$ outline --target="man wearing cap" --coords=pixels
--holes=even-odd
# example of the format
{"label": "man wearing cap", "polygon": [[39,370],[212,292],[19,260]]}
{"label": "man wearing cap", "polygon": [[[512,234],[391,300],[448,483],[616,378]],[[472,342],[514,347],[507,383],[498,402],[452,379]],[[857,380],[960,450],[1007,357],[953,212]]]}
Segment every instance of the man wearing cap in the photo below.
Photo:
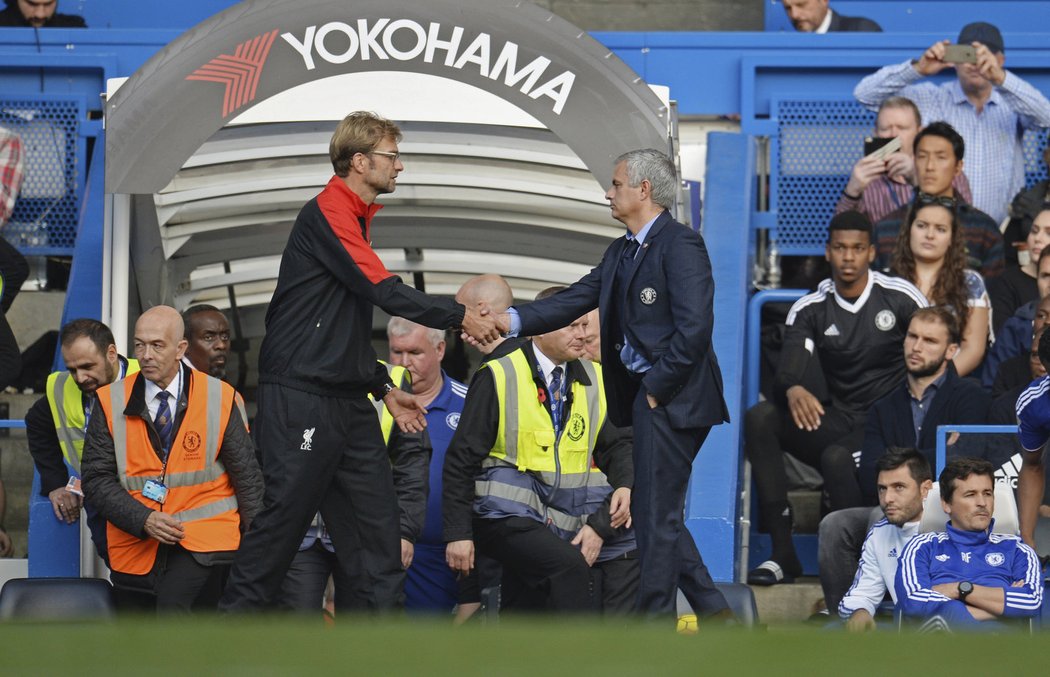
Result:
{"label": "man wearing cap", "polygon": [[[918,105],[924,120],[944,120],[951,124],[964,138],[970,160],[966,169],[973,191],[973,204],[1000,223],[1006,218],[1009,201],[1024,185],[1024,158],[1022,136],[1024,130],[1050,127],[1050,101],[1032,86],[1003,68],[1005,59],[1002,35],[996,27],[985,22],[967,24],[959,34],[957,44],[974,46],[976,63],[952,63],[945,59],[948,39],[933,44],[919,58],[883,68],[862,80],[853,91],[857,101],[875,111],[883,99],[893,96],[906,96]],[[957,70],[957,80],[940,85],[918,80],[932,76],[951,66]]]}

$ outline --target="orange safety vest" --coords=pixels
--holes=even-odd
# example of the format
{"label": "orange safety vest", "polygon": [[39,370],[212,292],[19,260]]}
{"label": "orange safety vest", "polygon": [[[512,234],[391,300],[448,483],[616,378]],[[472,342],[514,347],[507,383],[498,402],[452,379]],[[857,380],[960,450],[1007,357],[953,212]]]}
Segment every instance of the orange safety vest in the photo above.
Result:
{"label": "orange safety vest", "polygon": [[[187,408],[173,439],[166,469],[155,451],[149,436],[148,424],[142,417],[123,414],[139,374],[134,374],[98,390],[98,401],[105,413],[113,440],[119,481],[134,499],[152,509],[170,514],[182,520],[185,533],[180,545],[187,550],[197,552],[234,551],[240,546],[240,520],[234,488],[218,456],[235,398],[233,387],[202,372],[191,370]],[[108,547],[111,569],[125,574],[142,575],[152,570],[160,542],[150,537],[138,538],[107,522]],[[159,480],[163,471],[168,493],[163,505],[144,497],[142,491],[147,480]]]}

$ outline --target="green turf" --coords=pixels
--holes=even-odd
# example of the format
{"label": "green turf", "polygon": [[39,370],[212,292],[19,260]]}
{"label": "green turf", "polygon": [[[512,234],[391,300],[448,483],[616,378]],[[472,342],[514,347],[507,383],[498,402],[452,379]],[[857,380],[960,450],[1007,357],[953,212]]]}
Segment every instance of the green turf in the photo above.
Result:
{"label": "green turf", "polygon": [[185,620],[125,619],[115,623],[11,624],[0,626],[0,675],[216,675],[253,676],[302,674],[507,676],[544,677],[551,675],[656,677],[666,675],[901,675],[1046,675],[1050,635],[899,635],[892,633],[857,636],[800,627],[782,627],[766,631],[718,630],[687,637],[652,627],[540,620],[453,629],[444,623],[353,619],[332,627],[283,619],[234,617]]}

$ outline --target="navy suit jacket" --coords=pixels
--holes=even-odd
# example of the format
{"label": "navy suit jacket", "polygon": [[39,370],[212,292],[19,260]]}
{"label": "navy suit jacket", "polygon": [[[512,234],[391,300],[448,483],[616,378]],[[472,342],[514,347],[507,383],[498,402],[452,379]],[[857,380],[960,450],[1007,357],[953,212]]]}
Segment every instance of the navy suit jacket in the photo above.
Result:
{"label": "navy suit jacket", "polygon": [[[888,447],[915,447],[925,454],[937,478],[938,472],[936,465],[936,426],[947,424],[965,425],[986,423],[992,399],[976,380],[960,378],[950,361],[946,378],[937,391],[924,418],[921,433],[916,440],[910,397],[906,381],[875,402],[868,414],[858,473],[862,492],[868,504],[877,505],[877,461],[885,454]],[[962,435],[953,450],[949,452],[953,457],[969,455],[983,457],[979,449],[985,440],[979,435]]]}
{"label": "navy suit jacket", "polygon": [[608,248],[598,266],[567,289],[546,299],[515,307],[520,314],[522,335],[535,335],[565,327],[597,306],[600,310],[604,381],[610,418],[617,427],[631,425],[633,402],[639,386],[623,365],[619,356],[625,334],[631,346],[653,365],[640,384],[666,408],[673,429],[707,427],[729,420],[722,392],[722,376],[712,346],[714,284],[708,255],[702,237],[664,211],[655,221],[635,259],[635,265],[625,286],[624,317],[617,323],[613,295],[616,270],[627,242],[625,237],[617,238]]}
{"label": "navy suit jacket", "polygon": [[829,27],[828,32],[882,32],[881,26],[874,21],[864,17],[852,17],[840,15],[836,12],[832,12],[832,20]]}

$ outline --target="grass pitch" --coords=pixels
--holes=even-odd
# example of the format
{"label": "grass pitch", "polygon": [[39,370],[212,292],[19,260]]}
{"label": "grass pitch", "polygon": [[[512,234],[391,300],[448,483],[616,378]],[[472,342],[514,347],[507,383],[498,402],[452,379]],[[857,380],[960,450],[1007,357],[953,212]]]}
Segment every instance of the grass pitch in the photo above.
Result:
{"label": "grass pitch", "polygon": [[265,676],[270,675],[432,675],[530,677],[569,675],[576,677],[703,675],[891,675],[1046,675],[1050,635],[901,635],[886,632],[860,636],[805,627],[776,627],[768,630],[716,629],[679,637],[671,630],[623,623],[569,622],[551,618],[454,628],[438,621],[345,619],[334,627],[282,617],[208,617],[191,619],[124,619],[111,623],[29,623],[0,625],[0,675],[201,675]]}

